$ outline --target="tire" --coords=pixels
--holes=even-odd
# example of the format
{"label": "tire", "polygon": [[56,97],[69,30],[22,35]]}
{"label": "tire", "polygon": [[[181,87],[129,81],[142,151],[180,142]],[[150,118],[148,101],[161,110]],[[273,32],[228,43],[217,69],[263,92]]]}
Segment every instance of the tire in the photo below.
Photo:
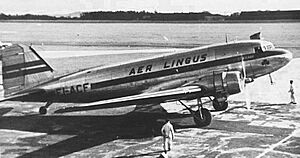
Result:
{"label": "tire", "polygon": [[46,114],[47,112],[47,108],[44,106],[43,106],[39,108],[39,113],[42,114]]}
{"label": "tire", "polygon": [[224,101],[222,102],[218,102],[217,99],[214,99],[213,102],[213,106],[216,111],[222,111],[227,109],[228,107],[228,102]]}
{"label": "tire", "polygon": [[199,110],[195,112],[194,119],[194,121],[197,127],[204,127],[210,125],[212,118],[211,114],[209,110],[205,108],[203,108],[201,109],[202,115],[202,119],[200,116]]}

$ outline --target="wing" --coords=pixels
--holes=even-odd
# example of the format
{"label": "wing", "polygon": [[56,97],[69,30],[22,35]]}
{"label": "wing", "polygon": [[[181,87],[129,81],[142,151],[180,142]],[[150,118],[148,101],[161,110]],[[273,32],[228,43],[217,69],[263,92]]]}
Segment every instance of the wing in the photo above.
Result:
{"label": "wing", "polygon": [[141,104],[158,103],[159,103],[184,99],[188,97],[190,98],[194,96],[201,96],[205,93],[203,93],[203,89],[198,86],[188,86],[186,87],[182,87],[174,89],[167,90],[155,92],[145,93],[129,96],[112,99],[99,101],[95,102],[77,105],[74,107],[70,107],[56,111],[56,113],[60,113],[78,111],[91,110],[105,108],[121,107],[124,106]]}

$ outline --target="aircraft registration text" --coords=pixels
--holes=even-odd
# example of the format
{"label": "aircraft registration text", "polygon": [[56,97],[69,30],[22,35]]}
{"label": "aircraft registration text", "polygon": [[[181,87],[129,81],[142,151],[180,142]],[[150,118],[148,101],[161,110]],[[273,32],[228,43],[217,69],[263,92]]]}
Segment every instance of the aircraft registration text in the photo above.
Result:
{"label": "aircraft registration text", "polygon": [[76,93],[82,93],[87,91],[91,89],[91,87],[89,83],[83,83],[85,84],[73,85],[75,86],[65,87],[57,88],[55,91],[57,95],[66,95]]}

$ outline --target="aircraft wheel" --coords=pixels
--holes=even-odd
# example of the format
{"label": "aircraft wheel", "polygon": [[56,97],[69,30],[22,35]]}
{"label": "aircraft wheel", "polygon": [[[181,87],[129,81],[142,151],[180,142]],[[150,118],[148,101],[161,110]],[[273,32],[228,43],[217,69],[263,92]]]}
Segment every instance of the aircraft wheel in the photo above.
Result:
{"label": "aircraft wheel", "polygon": [[211,123],[212,118],[211,114],[209,110],[205,108],[202,108],[201,110],[202,114],[202,118],[200,115],[200,114],[199,110],[196,111],[194,117],[194,121],[198,127],[202,127],[207,126]]}
{"label": "aircraft wheel", "polygon": [[47,108],[44,106],[43,106],[39,108],[39,113],[42,114],[46,114],[47,112]]}
{"label": "aircraft wheel", "polygon": [[220,111],[226,110],[228,107],[228,102],[226,101],[218,102],[217,99],[214,99],[213,102],[213,106],[215,110]]}

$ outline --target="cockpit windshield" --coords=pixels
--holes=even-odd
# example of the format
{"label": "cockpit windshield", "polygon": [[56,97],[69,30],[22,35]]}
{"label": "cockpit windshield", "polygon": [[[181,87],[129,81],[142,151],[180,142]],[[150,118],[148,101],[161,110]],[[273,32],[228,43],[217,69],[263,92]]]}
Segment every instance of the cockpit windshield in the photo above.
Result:
{"label": "cockpit windshield", "polygon": [[265,50],[269,50],[274,49],[274,45],[272,44],[267,44],[262,46],[264,50],[265,52]]}

